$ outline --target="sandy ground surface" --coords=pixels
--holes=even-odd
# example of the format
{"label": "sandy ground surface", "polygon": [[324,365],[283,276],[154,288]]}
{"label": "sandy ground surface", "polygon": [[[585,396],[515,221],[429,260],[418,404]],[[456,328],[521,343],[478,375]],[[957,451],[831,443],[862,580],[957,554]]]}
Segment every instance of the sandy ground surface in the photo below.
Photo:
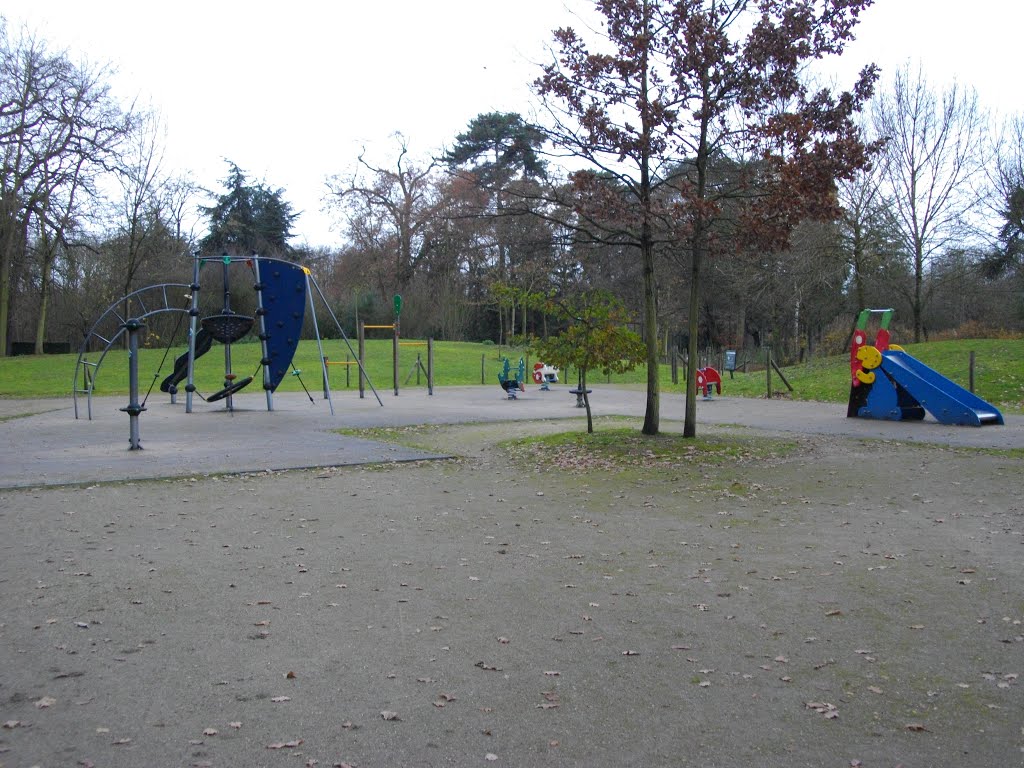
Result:
{"label": "sandy ground surface", "polygon": [[[0,403],[5,412],[38,414],[0,422],[0,469],[22,467],[0,498],[0,766],[856,766],[1024,766],[1024,514],[1020,416],[1000,428],[887,425],[841,418],[829,407],[719,402],[701,405],[701,435],[752,442],[730,459],[711,460],[697,453],[666,461],[639,450],[631,463],[607,464],[549,451],[498,447],[504,439],[582,427],[557,401],[481,404],[462,394],[375,410],[349,406],[339,426],[437,425],[403,434],[416,449],[366,441],[347,455],[306,454],[304,468],[273,472],[261,443],[282,414],[209,415],[216,428],[190,441],[204,461],[189,466],[153,411],[141,430],[147,447],[126,460],[127,416],[111,419],[116,452],[103,441],[105,425],[67,420],[67,403]],[[50,430],[63,429],[69,475],[26,458]],[[217,441],[227,430],[250,450],[224,459]],[[679,403],[665,402],[665,431],[678,430]],[[240,441],[259,418],[272,420]],[[148,476],[131,461],[145,454]]]}

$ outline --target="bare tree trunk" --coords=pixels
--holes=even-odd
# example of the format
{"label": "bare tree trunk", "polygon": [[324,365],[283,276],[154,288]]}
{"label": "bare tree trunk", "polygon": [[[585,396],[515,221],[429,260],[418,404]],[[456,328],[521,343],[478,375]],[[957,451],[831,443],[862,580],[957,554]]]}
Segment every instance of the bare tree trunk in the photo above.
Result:
{"label": "bare tree trunk", "polygon": [[645,415],[642,433],[646,435],[655,435],[659,433],[660,410],[660,392],[656,295],[653,247],[649,232],[649,224],[644,222],[644,229],[648,234],[642,237],[642,245],[644,292],[644,335],[647,352],[647,393]]}
{"label": "bare tree trunk", "polygon": [[0,357],[6,356],[9,344],[9,330],[13,266],[18,249],[23,248],[26,241],[25,221],[18,221],[15,211],[0,209],[0,269]]}
{"label": "bare tree trunk", "polygon": [[684,425],[683,438],[696,437],[696,398],[697,390],[695,370],[697,366],[698,356],[699,302],[699,285],[700,267],[703,254],[702,235],[698,229],[693,236],[694,246],[692,250],[691,273],[688,315],[689,336],[687,350],[687,355],[689,363],[687,368]]}
{"label": "bare tree trunk", "polygon": [[914,285],[914,291],[912,305],[912,310],[914,342],[919,344],[922,340],[923,330],[923,282],[924,260],[919,245],[918,250],[915,254]]}
{"label": "bare tree trunk", "polygon": [[48,304],[51,293],[53,265],[55,258],[55,249],[54,244],[44,237],[41,243],[42,256],[41,271],[41,282],[39,310],[36,327],[34,353],[43,354],[44,350],[45,332],[48,315]]}

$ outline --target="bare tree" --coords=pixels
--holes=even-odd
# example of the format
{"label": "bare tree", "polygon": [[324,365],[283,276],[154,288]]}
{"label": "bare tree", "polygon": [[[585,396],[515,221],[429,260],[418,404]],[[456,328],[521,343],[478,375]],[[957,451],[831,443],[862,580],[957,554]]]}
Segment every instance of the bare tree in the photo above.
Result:
{"label": "bare tree", "polygon": [[854,314],[869,306],[869,284],[880,272],[884,263],[898,256],[901,247],[896,238],[898,230],[892,205],[885,195],[885,155],[879,155],[871,165],[856,172],[851,178],[842,180],[837,185],[837,195],[842,211],[839,221],[840,242],[850,273],[849,279],[855,306],[851,308]]}
{"label": "bare tree", "polygon": [[368,215],[383,227],[392,240],[394,287],[400,290],[411,280],[418,260],[424,252],[423,233],[437,209],[436,186],[434,177],[435,161],[419,165],[410,159],[407,139],[400,134],[394,134],[398,144],[398,155],[392,168],[376,166],[367,161],[365,151],[358,156],[358,169],[346,178],[335,174],[327,180],[329,206],[340,207],[345,211],[351,223]]}
{"label": "bare tree", "polygon": [[986,118],[979,106],[975,92],[955,84],[938,94],[931,88],[920,68],[915,73],[908,64],[896,72],[891,91],[875,100],[873,115],[876,132],[885,142],[884,178],[895,216],[900,240],[912,263],[913,282],[908,297],[912,309],[914,342],[921,341],[924,333],[923,318],[928,299],[925,282],[928,264],[940,251],[961,246],[970,233],[969,218],[978,203],[973,193],[973,184],[983,164],[982,141]]}
{"label": "bare tree", "polygon": [[995,154],[996,162],[989,165],[988,184],[990,191],[990,212],[994,215],[998,229],[988,257],[984,261],[985,273],[991,277],[997,277],[1005,273],[1017,271],[1024,275],[1024,115],[1019,115],[1007,123],[995,140]]}
{"label": "bare tree", "polygon": [[[194,201],[197,191],[183,180],[167,177],[163,167],[163,146],[164,126],[158,113],[140,113],[117,159],[114,176],[117,183],[117,192],[111,211],[112,225],[104,243],[105,254],[115,261],[113,272],[119,277],[121,296],[126,296],[136,288],[139,276],[147,271],[172,271],[174,265],[166,263],[187,253],[192,239],[183,232],[184,207]],[[125,307],[126,317],[131,315],[131,307]]]}
{"label": "bare tree", "polygon": [[51,179],[57,183],[52,191],[41,190],[33,221],[36,231],[35,246],[38,254],[39,298],[34,347],[35,354],[43,354],[51,293],[53,270],[58,257],[66,248],[68,235],[73,226],[77,200],[84,186],[82,175],[85,158],[79,155],[66,179],[47,173],[42,174],[45,183]]}
{"label": "bare tree", "polygon": [[[8,36],[6,23],[0,20],[0,203],[0,354],[7,354],[13,277],[16,264],[28,270],[27,250],[33,225],[51,228],[51,241],[58,241],[73,218],[75,204],[95,192],[95,175],[104,170],[130,127],[131,114],[123,111],[110,96],[107,68],[73,64],[65,54],[51,54],[40,40],[24,31],[16,40]],[[49,272],[32,276],[36,279],[49,279]]]}

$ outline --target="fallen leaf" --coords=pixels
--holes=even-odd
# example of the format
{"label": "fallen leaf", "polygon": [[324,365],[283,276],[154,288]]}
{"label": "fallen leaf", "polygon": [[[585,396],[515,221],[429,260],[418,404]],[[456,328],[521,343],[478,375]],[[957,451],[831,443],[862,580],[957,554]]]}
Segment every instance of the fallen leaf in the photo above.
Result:
{"label": "fallen leaf", "polygon": [[290,672],[285,673],[284,677],[287,679],[296,679],[297,675],[292,671],[288,671]]}
{"label": "fallen leaf", "polygon": [[924,732],[929,730],[927,727],[920,723],[909,723],[905,725],[905,729],[912,732]]}
{"label": "fallen leaf", "polygon": [[274,703],[278,703],[287,702],[291,700],[289,696],[277,696],[271,698],[270,701]]}
{"label": "fallen leaf", "polygon": [[236,729],[240,729],[242,726],[242,722],[238,721],[234,721],[236,722],[231,722],[229,723],[229,727]]}
{"label": "fallen leaf", "polygon": [[487,753],[485,756],[485,760],[490,761],[494,761],[498,760],[498,756],[496,754],[492,753]]}
{"label": "fallen leaf", "polygon": [[55,704],[57,700],[49,696],[45,696],[35,702],[34,706],[39,709],[43,709],[48,708]]}
{"label": "fallen leaf", "polygon": [[386,721],[400,721],[400,718],[397,712],[392,711],[388,710],[384,710],[380,712],[381,717]]}
{"label": "fallen leaf", "polygon": [[560,672],[558,671],[551,670],[549,671],[544,671],[544,675],[547,676],[560,676]]}
{"label": "fallen leaf", "polygon": [[3,728],[8,729],[13,729],[21,726],[21,721],[17,720],[10,720],[3,723]]}
{"label": "fallen leaf", "polygon": [[883,693],[883,691],[880,687],[872,685],[873,686],[868,686],[868,690],[871,692],[879,695]]}
{"label": "fallen leaf", "polygon": [[278,750],[288,748],[295,748],[299,746],[303,743],[303,739],[297,739],[284,742],[276,742],[266,745],[266,749]]}
{"label": "fallen leaf", "polygon": [[633,650],[626,650],[622,652],[622,655],[627,656],[636,656],[640,655],[640,652]]}
{"label": "fallen leaf", "polygon": [[130,744],[133,740],[130,738],[123,738],[112,742],[112,745],[117,746],[122,746]]}
{"label": "fallen leaf", "polygon": [[827,719],[834,719],[838,717],[838,710],[833,704],[826,702],[813,702],[805,702],[806,707],[813,710],[818,713],[823,715]]}
{"label": "fallen leaf", "polygon": [[217,730],[213,728],[207,728],[203,730],[203,736],[214,736],[218,734]]}

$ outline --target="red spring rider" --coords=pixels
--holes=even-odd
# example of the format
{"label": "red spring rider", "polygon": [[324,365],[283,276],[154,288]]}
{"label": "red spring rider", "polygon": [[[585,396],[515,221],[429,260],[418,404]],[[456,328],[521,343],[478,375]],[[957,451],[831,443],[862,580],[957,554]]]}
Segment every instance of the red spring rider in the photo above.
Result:
{"label": "red spring rider", "polygon": [[696,376],[697,388],[703,390],[704,399],[711,399],[711,392],[712,388],[716,388],[718,394],[721,394],[722,379],[719,373],[715,368],[710,366],[697,369]]}

